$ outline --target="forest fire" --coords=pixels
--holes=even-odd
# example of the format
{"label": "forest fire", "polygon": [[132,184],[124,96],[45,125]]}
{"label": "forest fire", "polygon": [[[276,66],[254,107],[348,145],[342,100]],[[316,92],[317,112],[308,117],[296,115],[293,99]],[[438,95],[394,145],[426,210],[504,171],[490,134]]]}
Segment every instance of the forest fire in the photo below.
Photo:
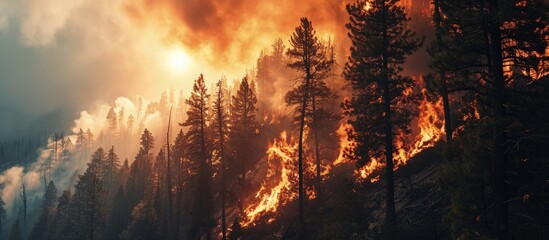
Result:
{"label": "forest fire", "polygon": [[[434,103],[428,100],[427,89],[422,89],[421,92],[423,96],[418,108],[419,113],[417,120],[416,128],[412,130],[412,133],[417,133],[410,144],[407,143],[406,138],[403,133],[399,132],[397,139],[396,137],[395,145],[397,152],[394,156],[395,170],[404,165],[414,156],[425,149],[433,146],[443,136],[444,132],[443,106],[442,99],[439,99]],[[379,160],[372,158],[368,164],[354,172],[358,179],[367,179],[375,170],[383,167],[384,165],[379,162]],[[369,180],[373,182],[377,181],[379,178],[377,176]]]}
{"label": "forest fire", "polygon": [[[253,204],[245,209],[246,218],[242,223],[243,227],[249,226],[262,217],[277,212],[278,208],[295,199],[297,195],[293,185],[298,173],[296,160],[298,143],[296,139],[288,136],[288,132],[283,131],[278,138],[274,139],[267,151],[268,171],[260,188],[255,195]],[[395,155],[395,171],[399,167],[406,164],[408,160],[423,150],[434,145],[444,135],[444,121],[442,117],[442,100],[440,99],[435,102],[429,101],[426,88],[421,90],[423,97],[418,107],[417,128],[412,132],[417,133],[409,145],[401,133],[394,144],[398,151]],[[321,177],[327,177],[334,167],[341,164],[354,164],[346,159],[345,154],[346,149],[354,144],[348,137],[348,131],[353,128],[349,123],[343,122],[336,131],[339,138],[339,153],[335,160],[321,167]],[[365,166],[354,171],[357,181],[363,181],[367,179],[372,182],[379,181],[379,176],[370,177],[372,173],[381,169],[385,165],[373,157]],[[314,174],[316,168],[311,158],[306,158],[304,163],[307,174]],[[306,187],[306,194],[309,200],[315,198],[315,189]],[[274,221],[275,216],[269,215],[268,223]],[[265,121],[269,120],[266,114]],[[307,143],[304,148],[307,149]]]}
{"label": "forest fire", "polygon": [[296,179],[297,172],[293,169],[297,148],[297,142],[292,137],[288,138],[287,132],[283,131],[278,138],[273,141],[267,151],[268,171],[264,181],[254,198],[258,204],[253,204],[245,209],[246,218],[242,224],[245,227],[251,225],[256,220],[265,214],[276,212],[279,205],[283,205],[297,197],[296,191],[292,191],[292,179]]}

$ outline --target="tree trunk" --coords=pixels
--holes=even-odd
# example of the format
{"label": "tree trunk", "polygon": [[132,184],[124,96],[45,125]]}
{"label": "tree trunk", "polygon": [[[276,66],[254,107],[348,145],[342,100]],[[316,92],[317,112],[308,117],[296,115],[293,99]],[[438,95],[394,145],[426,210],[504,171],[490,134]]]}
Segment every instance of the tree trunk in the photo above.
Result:
{"label": "tree trunk", "polygon": [[226,182],[225,175],[225,163],[224,148],[223,141],[224,143],[223,122],[221,102],[222,98],[221,93],[221,85],[219,85],[218,99],[217,106],[218,123],[219,137],[220,150],[221,174],[221,200],[222,234],[222,239],[225,240],[226,238],[226,223],[225,202]]}
{"label": "tree trunk", "polygon": [[388,71],[388,57],[387,48],[389,44],[387,33],[386,21],[388,21],[387,16],[387,7],[384,3],[382,7],[383,20],[382,18],[383,40],[384,43],[382,57],[383,59],[382,76],[384,84],[383,89],[383,96],[385,119],[385,146],[386,168],[386,182],[387,186],[386,199],[386,213],[387,235],[388,239],[395,239],[396,223],[396,214],[394,198],[394,185],[393,162],[393,135],[392,130],[391,107],[390,82]]}
{"label": "tree trunk", "polygon": [[[303,140],[304,136],[305,116],[306,109],[310,84],[311,75],[310,71],[309,50],[307,47],[304,47],[303,57],[305,68],[306,76],[305,83],[305,87],[303,95],[301,111],[300,112],[300,129],[299,133],[298,154],[298,163],[299,185],[299,211],[300,231],[300,235],[302,239],[305,237],[304,230],[304,208],[303,204],[304,200],[303,179]],[[308,46],[310,40],[306,37],[304,46]]]}
{"label": "tree trunk", "polygon": [[505,201],[507,198],[507,189],[505,173],[507,166],[507,156],[504,144],[506,141],[505,127],[503,122],[506,118],[505,103],[505,82],[503,74],[503,64],[501,42],[501,34],[499,18],[499,1],[495,0],[489,1],[490,20],[489,24],[490,50],[490,68],[493,81],[493,93],[492,97],[493,103],[493,116],[495,121],[493,130],[494,150],[494,177],[495,192],[494,201],[494,221],[495,233],[498,239],[503,240],[509,238],[508,221],[508,210]]}
{"label": "tree trunk", "polygon": [[[446,142],[448,146],[452,140],[452,135],[453,131],[451,121],[451,113],[449,101],[448,85],[444,73],[440,72],[437,74],[442,84],[441,88],[441,93],[443,100],[444,116],[445,124]],[[436,34],[435,32],[437,43],[437,51],[440,51],[440,47],[439,45],[442,41],[441,31],[442,32],[440,24],[441,17],[439,9],[439,0],[434,0],[434,20],[435,28]]]}
{"label": "tree trunk", "polygon": [[311,93],[312,113],[313,128],[314,138],[315,149],[316,171],[317,176],[316,183],[316,191],[317,201],[320,205],[321,201],[321,184],[320,163],[320,154],[318,136],[317,118],[315,96],[315,92],[314,81]]}

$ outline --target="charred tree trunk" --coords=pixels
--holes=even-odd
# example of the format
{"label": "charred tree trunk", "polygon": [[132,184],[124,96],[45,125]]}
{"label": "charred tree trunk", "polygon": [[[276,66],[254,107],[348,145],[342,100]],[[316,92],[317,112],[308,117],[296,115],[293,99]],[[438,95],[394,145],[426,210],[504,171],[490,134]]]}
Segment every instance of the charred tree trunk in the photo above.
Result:
{"label": "charred tree trunk", "polygon": [[503,73],[502,41],[499,17],[499,0],[491,0],[489,4],[490,20],[488,29],[490,48],[490,69],[493,82],[492,97],[493,104],[492,109],[493,115],[495,122],[493,128],[494,154],[493,158],[495,194],[494,199],[494,221],[495,233],[498,239],[503,240],[509,238],[508,219],[508,210],[506,202],[508,187],[506,183],[505,173],[507,168],[507,157],[506,150],[504,145],[507,140],[504,123],[506,116],[505,103],[505,81]]}

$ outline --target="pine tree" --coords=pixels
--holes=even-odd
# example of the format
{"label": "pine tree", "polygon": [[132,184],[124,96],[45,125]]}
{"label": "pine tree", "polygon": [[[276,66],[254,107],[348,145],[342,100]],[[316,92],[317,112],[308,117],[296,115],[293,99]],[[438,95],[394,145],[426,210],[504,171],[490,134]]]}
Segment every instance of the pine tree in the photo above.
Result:
{"label": "pine tree", "polygon": [[304,225],[304,208],[303,203],[304,199],[303,166],[303,145],[306,120],[307,110],[311,105],[311,91],[314,87],[316,81],[325,78],[330,64],[325,55],[324,48],[316,36],[316,32],[312,26],[312,22],[305,18],[301,18],[301,25],[295,28],[295,32],[291,35],[290,40],[291,48],[286,52],[292,61],[287,65],[299,73],[298,83],[293,90],[287,93],[286,98],[287,105],[295,106],[295,113],[299,122],[298,162],[299,186],[298,198],[299,212],[299,220],[302,233]]}
{"label": "pine tree", "polygon": [[[101,170],[99,163],[101,159],[92,157],[92,162],[89,163],[86,172],[82,175],[80,177],[75,187],[75,193],[73,197],[69,214],[70,223],[73,227],[71,237],[77,239],[101,239],[103,236],[105,226],[106,202],[106,192],[104,188],[103,183],[100,178]],[[101,148],[93,155],[100,156]]]}
{"label": "pine tree", "polygon": [[145,202],[141,202],[132,210],[132,220],[128,227],[126,231],[121,234],[121,239],[137,240],[161,239],[160,232],[158,226],[158,218],[155,209],[149,204]]}
{"label": "pine tree", "polygon": [[91,159],[89,165],[92,165],[95,170],[97,171],[98,176],[101,180],[104,178],[105,170],[104,172],[105,167],[105,163],[106,161],[107,155],[103,148],[101,147],[100,147],[92,154]]}
{"label": "pine tree", "polygon": [[231,144],[234,156],[233,158],[238,160],[239,162],[230,165],[234,165],[233,170],[235,174],[242,177],[258,159],[257,159],[257,153],[253,152],[256,148],[254,144],[256,142],[257,136],[256,130],[259,124],[255,121],[257,108],[255,106],[257,99],[255,92],[250,86],[248,78],[244,77],[240,83],[236,95],[232,97],[230,116],[230,127],[229,131]]}
{"label": "pine tree", "polygon": [[122,186],[120,186],[113,199],[107,228],[106,239],[112,239],[114,240],[119,239],[118,236],[124,229],[124,228],[128,222],[128,218],[124,215],[124,209],[127,207],[125,201],[124,191]]}
{"label": "pine tree", "polygon": [[412,89],[413,83],[411,78],[400,75],[405,58],[422,45],[422,40],[414,38],[416,34],[406,28],[406,23],[410,20],[406,15],[403,8],[397,5],[398,0],[368,0],[346,5],[350,18],[350,22],[346,24],[352,42],[351,54],[345,67],[344,75],[351,85],[353,90],[353,97],[342,104],[346,114],[353,119],[348,122],[355,128],[348,138],[358,143],[350,149],[350,157],[358,162],[358,166],[363,166],[373,158],[382,160],[386,166],[386,231],[388,238],[393,240],[397,225],[394,197],[393,157],[395,152],[394,143],[395,136],[397,131],[408,133],[412,113],[404,105],[413,101],[412,95],[405,94],[406,89]]}
{"label": "pine tree", "polygon": [[72,230],[73,225],[70,222],[69,215],[70,211],[71,199],[71,194],[69,190],[65,190],[62,194],[58,199],[58,203],[56,208],[55,217],[53,221],[52,225],[48,230],[44,238],[50,240],[67,239],[71,236],[69,230]]}
{"label": "pine tree", "polygon": [[[131,164],[129,174],[126,185],[127,195],[129,207],[129,211],[143,199],[145,193],[145,189],[150,185],[150,180],[152,172],[152,164],[150,151],[154,146],[154,138],[148,129],[144,129],[142,136],[141,134],[140,145],[141,145],[138,153],[135,158],[134,162]],[[128,215],[132,212],[127,212]]]}
{"label": "pine tree", "polygon": [[117,134],[118,124],[117,115],[115,112],[113,107],[111,107],[106,117],[108,126],[109,134],[110,132],[111,136],[116,136]]}
{"label": "pine tree", "polygon": [[184,202],[183,195],[185,179],[187,179],[187,175],[183,173],[187,170],[184,167],[185,156],[184,152],[185,144],[185,136],[183,130],[180,130],[177,135],[173,147],[173,152],[172,150],[174,164],[173,168],[176,185],[176,189],[175,210],[174,209],[175,217],[174,224],[176,227],[174,230],[174,238],[178,240],[180,231],[179,229],[182,225],[182,219],[186,211],[185,212],[183,208]]}
{"label": "pine tree", "polygon": [[[337,119],[334,113],[329,110],[326,105],[335,103],[337,97],[326,84],[325,80],[330,76],[333,64],[334,64],[333,57],[330,56],[329,51],[331,47],[329,43],[322,43],[318,40],[314,40],[310,48],[314,50],[310,54],[312,59],[309,61],[310,69],[309,90],[305,94],[305,84],[299,84],[286,94],[285,98],[287,104],[293,106],[297,106],[294,110],[296,119],[293,120],[299,124],[302,104],[305,97],[308,97],[304,114],[305,114],[304,124],[313,131],[312,139],[314,147],[314,151],[316,171],[315,189],[317,198],[320,199],[321,193],[321,181],[320,168],[321,158],[319,138],[319,132],[328,126],[327,124],[319,125],[323,120],[332,119]],[[304,69],[300,65],[297,70]]]}
{"label": "pine tree", "polygon": [[53,181],[50,181],[47,187],[43,198],[39,216],[30,234],[29,239],[43,239],[45,235],[54,225],[52,225],[55,215],[57,204],[57,190]]}
{"label": "pine tree", "polygon": [[189,236],[192,238],[199,238],[205,233],[207,239],[211,239],[212,218],[213,210],[212,178],[211,169],[211,157],[208,148],[207,137],[208,127],[207,122],[209,110],[207,104],[210,96],[207,92],[202,74],[195,81],[190,98],[185,101],[189,108],[187,112],[188,119],[180,125],[189,127],[186,137],[189,142],[187,153],[190,159],[188,168],[192,178],[191,183],[194,192],[192,204],[191,223]]}
{"label": "pine tree", "polygon": [[215,146],[218,151],[218,157],[220,161],[221,188],[220,190],[221,200],[221,221],[222,239],[226,240],[227,235],[226,228],[226,211],[225,207],[226,201],[227,184],[226,171],[226,159],[225,144],[227,141],[227,137],[228,125],[227,127],[228,117],[227,110],[225,107],[225,101],[224,90],[222,87],[222,81],[220,80],[216,85],[217,88],[216,93],[216,97],[214,101],[214,118],[213,125],[215,134],[213,138]]}
{"label": "pine tree", "polygon": [[[512,181],[509,167],[514,166],[520,161],[516,154],[521,151],[515,151],[510,143],[517,141],[514,137],[523,135],[531,130],[516,128],[520,110],[527,106],[520,103],[528,95],[537,95],[528,84],[546,73],[547,56],[545,56],[547,45],[547,16],[540,1],[502,1],[496,0],[474,1],[438,0],[440,15],[445,16],[440,19],[441,37],[440,51],[435,56],[434,67],[448,71],[464,79],[456,83],[473,92],[472,102],[475,102],[481,119],[475,124],[481,126],[480,132],[491,132],[487,143],[490,154],[486,156],[484,148],[474,153],[478,159],[491,158],[491,168],[484,174],[490,174],[492,178],[493,197],[494,237],[501,239],[511,238],[509,231],[509,203],[508,199],[512,198],[509,185]],[[463,148],[476,149],[472,144],[464,142]],[[461,232],[453,232],[457,237]],[[462,16],[466,11],[467,17]]]}
{"label": "pine tree", "polygon": [[113,146],[111,146],[103,161],[102,178],[104,184],[108,190],[109,196],[113,196],[115,190],[118,185],[117,180],[117,175],[120,170],[120,162],[118,156],[115,151]]}

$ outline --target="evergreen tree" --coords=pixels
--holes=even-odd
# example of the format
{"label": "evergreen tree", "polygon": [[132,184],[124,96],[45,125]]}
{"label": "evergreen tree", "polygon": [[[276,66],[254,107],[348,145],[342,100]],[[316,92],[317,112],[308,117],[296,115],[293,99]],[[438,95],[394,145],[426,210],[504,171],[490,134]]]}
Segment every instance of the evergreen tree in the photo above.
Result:
{"label": "evergreen tree", "polygon": [[105,207],[106,193],[103,184],[100,178],[101,170],[99,163],[101,160],[96,156],[100,156],[101,147],[94,155],[85,173],[81,175],[75,187],[75,193],[71,205],[69,215],[70,223],[72,226],[72,231],[71,238],[76,239],[101,239],[103,236],[105,224],[106,205]]}
{"label": "evergreen tree", "polygon": [[125,201],[124,191],[122,186],[120,186],[113,199],[110,213],[109,222],[108,220],[106,239],[110,239],[114,240],[119,239],[118,235],[123,231],[128,222],[128,220],[124,213],[124,209],[127,207]]}
{"label": "evergreen tree", "polygon": [[[524,103],[531,101],[523,96],[539,96],[539,91],[529,83],[547,74],[547,16],[540,1],[531,0],[523,1],[503,1],[495,0],[473,1],[438,0],[440,16],[440,37],[439,50],[434,55],[433,66],[459,77],[463,80],[453,82],[456,86],[470,90],[472,96],[468,101],[474,103],[480,119],[475,123],[480,127],[473,132],[484,138],[486,148],[477,148],[473,142],[462,142],[464,151],[471,152],[476,160],[491,158],[490,168],[483,174],[491,176],[490,190],[492,188],[493,208],[493,237],[500,239],[510,239],[509,211],[510,201],[517,192],[513,192],[510,183],[519,183],[512,179],[517,170],[509,168],[521,165],[520,155],[524,152],[515,148],[509,143],[519,141],[533,129],[534,124],[527,128],[519,127],[523,115],[519,109],[526,109]],[[472,206],[471,202],[463,202],[464,199],[452,198],[452,205]],[[459,230],[452,233],[457,237],[467,232]],[[465,220],[467,216],[461,218],[453,218],[456,222]],[[529,122],[539,117],[532,115]],[[478,184],[478,182],[464,183],[462,184]],[[460,106],[464,109],[470,106]],[[467,12],[467,17],[462,16]]]}
{"label": "evergreen tree", "polygon": [[257,98],[253,88],[251,88],[248,78],[244,77],[240,83],[236,95],[232,97],[230,113],[230,125],[229,132],[233,158],[235,162],[231,163],[230,170],[231,174],[243,181],[246,172],[258,161],[260,156],[257,151],[257,133],[258,123],[255,121],[257,108],[255,106],[257,102]]}
{"label": "evergreen tree", "polygon": [[101,147],[100,147],[92,154],[90,164],[88,165],[92,165],[93,167],[97,172],[99,178],[103,180],[104,174],[105,164],[107,156],[107,155],[103,148]]}
{"label": "evergreen tree", "polygon": [[117,175],[120,170],[120,162],[117,154],[115,152],[113,145],[109,150],[104,159],[104,162],[102,168],[102,179],[104,183],[108,190],[109,196],[113,196],[115,190],[117,185],[118,187],[117,180]]}
{"label": "evergreen tree", "polygon": [[189,108],[187,112],[188,119],[180,125],[189,127],[186,137],[189,142],[187,153],[190,159],[188,168],[192,178],[191,183],[194,198],[192,201],[191,223],[189,236],[192,238],[199,238],[205,233],[207,239],[211,239],[211,229],[213,226],[213,218],[212,220],[213,208],[212,179],[211,168],[211,157],[208,148],[207,137],[208,127],[207,122],[209,110],[207,104],[210,96],[207,92],[204,81],[203,75],[200,75],[193,85],[193,91],[189,99],[185,101]]}
{"label": "evergreen tree", "polygon": [[214,101],[214,118],[213,125],[215,134],[213,138],[215,146],[218,151],[218,157],[220,161],[220,165],[221,185],[220,191],[221,199],[221,223],[222,239],[226,240],[227,235],[226,230],[226,211],[225,207],[226,201],[227,184],[226,171],[226,160],[225,144],[227,141],[227,137],[228,125],[227,127],[228,117],[227,110],[225,107],[225,99],[224,92],[222,86],[222,81],[220,80],[216,85],[217,88],[216,93],[216,97]]}
{"label": "evergreen tree", "polygon": [[[127,193],[127,199],[129,206],[129,211],[143,199],[145,193],[145,189],[150,186],[150,180],[152,172],[152,164],[150,151],[154,145],[154,138],[148,129],[145,129],[142,134],[140,144],[141,146],[138,153],[135,158],[134,162],[131,164],[129,174],[126,185]],[[128,216],[131,212],[127,212]]]}
{"label": "evergreen tree", "polygon": [[111,136],[116,136],[118,127],[117,115],[115,112],[113,107],[111,107],[106,117],[108,126],[109,134],[110,132]]}
{"label": "evergreen tree", "polygon": [[69,230],[74,226],[70,222],[69,215],[70,211],[71,199],[71,194],[69,190],[65,190],[62,194],[58,199],[58,203],[56,209],[55,216],[52,224],[47,233],[46,233],[44,238],[49,240],[66,239],[70,239],[70,234]]}
{"label": "evergreen tree", "polygon": [[[305,84],[297,84],[293,89],[288,92],[285,97],[286,103],[291,106],[296,106],[294,109],[295,117],[294,121],[299,125],[302,104],[305,97],[307,102],[304,113],[305,117],[304,122],[307,127],[312,130],[312,139],[314,147],[316,174],[315,189],[317,198],[320,199],[321,179],[320,171],[321,161],[320,142],[319,138],[320,132],[330,126],[325,120],[331,119],[336,120],[337,118],[334,113],[330,110],[328,105],[334,104],[337,97],[326,84],[325,80],[330,76],[334,62],[333,58],[329,52],[331,45],[328,43],[322,43],[318,40],[311,44],[310,49],[313,49],[309,63],[310,67],[309,90],[305,94]],[[298,66],[298,70],[303,70],[302,66]],[[336,129],[331,129],[332,134]]]}
{"label": "evergreen tree", "polygon": [[411,78],[400,75],[405,58],[422,45],[422,40],[416,39],[414,33],[405,26],[409,19],[401,6],[397,5],[398,0],[368,0],[346,5],[351,21],[346,25],[352,42],[351,55],[346,64],[344,73],[353,90],[353,97],[343,103],[345,113],[353,120],[348,120],[355,130],[348,137],[358,144],[350,148],[350,157],[358,162],[358,166],[363,166],[373,158],[381,160],[386,164],[386,233],[389,238],[393,240],[397,225],[394,197],[393,154],[398,150],[394,148],[394,140],[397,132],[409,133],[409,125],[412,113],[404,106],[413,100],[412,95],[404,93],[414,85]]}
{"label": "evergreen tree", "polygon": [[39,216],[30,234],[29,239],[44,239],[45,234],[49,231],[51,227],[55,227],[52,224],[54,220],[57,205],[57,190],[53,181],[50,181],[43,197],[42,203]]}
{"label": "evergreen tree", "polygon": [[172,150],[174,164],[173,168],[175,181],[176,185],[176,191],[175,208],[174,212],[175,216],[174,225],[176,226],[174,230],[174,238],[178,238],[180,232],[180,228],[183,224],[183,217],[187,211],[183,208],[184,204],[183,193],[186,180],[189,177],[185,174],[186,170],[184,167],[185,156],[184,152],[185,146],[185,136],[183,130],[180,130],[177,135],[173,147],[173,152]]}
{"label": "evergreen tree", "polygon": [[132,210],[132,220],[128,227],[126,231],[121,234],[121,239],[136,240],[140,240],[161,239],[161,237],[158,226],[158,221],[156,212],[154,208],[145,202],[141,202]]}
{"label": "evergreen tree", "polygon": [[287,105],[295,106],[295,113],[299,122],[298,159],[299,193],[298,191],[299,218],[302,234],[304,225],[304,208],[303,203],[304,199],[303,166],[303,158],[304,152],[303,147],[305,124],[308,106],[311,106],[311,91],[314,87],[319,85],[314,82],[325,78],[330,64],[325,55],[324,48],[316,36],[316,32],[312,26],[312,22],[305,18],[301,18],[301,25],[295,28],[295,32],[291,35],[290,40],[291,47],[286,53],[290,57],[291,61],[287,66],[299,72],[299,79],[293,90],[287,93],[286,98]]}

